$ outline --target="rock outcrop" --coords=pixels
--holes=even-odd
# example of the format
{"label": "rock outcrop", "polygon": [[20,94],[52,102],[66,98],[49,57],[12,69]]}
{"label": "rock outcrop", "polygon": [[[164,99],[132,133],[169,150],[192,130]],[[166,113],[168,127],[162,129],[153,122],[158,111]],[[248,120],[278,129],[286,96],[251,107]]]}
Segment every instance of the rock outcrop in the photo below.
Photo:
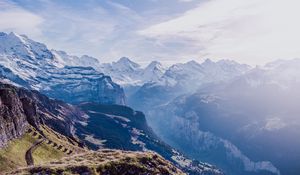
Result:
{"label": "rock outcrop", "polygon": [[24,89],[15,87],[11,85],[5,84],[0,83],[0,147],[6,145],[8,141],[19,137],[23,135],[30,124],[31,125],[38,130],[40,125],[41,124],[45,124],[54,130],[58,132],[71,138],[74,138],[74,125],[75,121],[80,119],[84,114],[75,107],[67,104],[60,101],[50,99],[36,91],[31,91]]}
{"label": "rock outcrop", "polygon": [[22,103],[15,89],[11,88],[1,88],[0,91],[0,147],[4,146],[7,142],[15,138],[21,137],[20,136],[24,133],[28,126],[27,118],[24,112],[22,105]]}

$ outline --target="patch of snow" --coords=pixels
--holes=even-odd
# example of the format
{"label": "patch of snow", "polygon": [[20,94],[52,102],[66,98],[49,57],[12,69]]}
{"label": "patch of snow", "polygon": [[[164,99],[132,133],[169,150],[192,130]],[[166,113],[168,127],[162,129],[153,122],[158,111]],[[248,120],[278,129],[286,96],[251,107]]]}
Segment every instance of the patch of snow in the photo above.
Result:
{"label": "patch of snow", "polygon": [[107,142],[107,140],[102,140],[94,138],[94,135],[85,135],[84,141],[85,140],[100,147],[101,148],[105,146],[105,142]]}

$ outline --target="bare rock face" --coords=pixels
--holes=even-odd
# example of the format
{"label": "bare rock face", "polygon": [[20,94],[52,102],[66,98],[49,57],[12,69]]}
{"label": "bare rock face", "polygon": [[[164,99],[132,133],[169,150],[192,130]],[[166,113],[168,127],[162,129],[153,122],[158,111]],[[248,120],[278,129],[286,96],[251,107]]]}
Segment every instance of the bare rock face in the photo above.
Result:
{"label": "bare rock face", "polygon": [[20,137],[25,131],[27,129],[28,125],[27,119],[25,113],[24,114],[22,103],[18,97],[18,95],[14,88],[1,88],[0,91],[0,147],[4,146],[9,140]]}
{"label": "bare rock face", "polygon": [[66,102],[74,104],[78,104],[84,102],[94,102],[104,104],[118,104],[125,105],[125,97],[124,92],[121,86],[113,82],[110,77],[98,72],[90,67],[73,67],[67,66],[60,69],[49,69],[47,72],[48,76],[40,77],[39,80],[45,88],[38,90],[42,93],[52,98],[62,100]]}
{"label": "bare rock face", "polygon": [[24,89],[15,87],[7,84],[2,84],[0,81],[0,148],[7,144],[7,142],[18,137],[22,136],[30,125],[39,130],[40,125],[44,124],[56,131],[70,138],[74,138],[74,123],[78,120],[80,120],[83,114],[80,110],[73,106],[62,102],[57,100],[49,99],[47,96],[43,95],[36,91],[31,91]]}
{"label": "bare rock face", "polygon": [[39,118],[36,105],[34,101],[26,97],[22,98],[21,99],[22,104],[24,112],[24,113],[26,116],[27,122],[36,128],[38,128],[40,123],[40,118]]}

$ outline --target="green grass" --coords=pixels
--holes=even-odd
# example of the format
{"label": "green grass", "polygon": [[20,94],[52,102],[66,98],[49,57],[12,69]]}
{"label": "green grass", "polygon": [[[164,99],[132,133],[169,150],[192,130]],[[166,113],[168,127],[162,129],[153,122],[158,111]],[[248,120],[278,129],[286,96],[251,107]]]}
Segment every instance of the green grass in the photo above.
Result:
{"label": "green grass", "polygon": [[49,161],[61,159],[63,156],[64,158],[64,153],[60,150],[58,150],[49,145],[47,145],[44,141],[33,153],[33,157],[35,165],[39,165]]}
{"label": "green grass", "polygon": [[63,148],[66,148],[73,151],[74,153],[78,153],[86,151],[78,146],[76,142],[73,142],[73,145],[67,138],[67,137],[56,132],[50,128],[46,126],[42,126],[41,129],[48,139],[57,144],[63,146]]}
{"label": "green grass", "polygon": [[24,135],[22,138],[18,139],[16,139],[8,144],[5,148],[1,149],[0,150],[0,175],[2,171],[3,172],[12,170],[18,167],[25,166],[26,166],[25,154],[26,152],[36,140],[37,139],[33,137],[29,134],[24,134]]}
{"label": "green grass", "polygon": [[[37,132],[35,129],[31,128],[33,131],[30,133],[25,133],[22,137],[18,139],[14,139],[13,141],[9,142],[7,146],[1,149],[0,150],[0,174],[5,172],[12,171],[18,168],[22,167],[26,167],[27,165],[25,158],[25,154],[28,149],[37,141],[40,134],[33,136],[33,132]],[[72,145],[64,136],[60,135],[49,129],[46,131],[45,129],[44,131],[49,139],[54,139],[51,140],[64,147],[60,150],[58,150],[57,147],[53,147],[53,143],[48,145],[48,140],[46,140],[42,143],[33,151],[33,155],[34,163],[38,165],[51,161],[60,159],[67,154],[63,152],[64,148],[68,148],[74,151],[75,149],[82,150],[75,145]]]}
{"label": "green grass", "polygon": [[54,161],[45,165],[37,166],[24,169],[14,172],[14,174],[19,174],[26,173],[33,174],[37,173],[46,174],[72,174],[76,175],[85,173],[93,175],[110,174],[125,174],[129,172],[136,174],[157,174],[182,175],[184,174],[169,162],[164,159],[160,156],[152,152],[135,152],[116,150],[102,150],[97,152],[88,152],[81,154],[74,155],[69,157],[65,157],[58,161]]}

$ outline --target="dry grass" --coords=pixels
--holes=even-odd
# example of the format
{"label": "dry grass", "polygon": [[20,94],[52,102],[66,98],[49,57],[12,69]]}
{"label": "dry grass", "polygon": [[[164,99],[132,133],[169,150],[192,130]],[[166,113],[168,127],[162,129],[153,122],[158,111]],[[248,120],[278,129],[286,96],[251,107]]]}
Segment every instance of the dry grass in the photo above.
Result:
{"label": "dry grass", "polygon": [[66,149],[74,151],[72,152],[74,153],[79,153],[84,152],[87,150],[79,147],[77,142],[73,141],[72,141],[65,136],[60,134],[56,132],[50,128],[46,126],[42,126],[41,129],[42,131],[45,135],[48,140],[51,140],[51,144],[49,145],[54,145],[54,143],[57,144],[57,148],[60,144],[62,147],[62,149],[66,148]]}
{"label": "dry grass", "polygon": [[135,175],[142,174],[162,174],[166,175],[179,174],[184,174],[178,169],[169,162],[164,159],[160,156],[154,153],[150,152],[135,152],[115,150],[104,150],[97,152],[89,152],[72,156],[66,157],[58,161],[51,162],[47,164],[41,166],[37,166],[32,168],[25,168],[13,173],[18,174],[22,174],[27,173],[31,174],[35,173],[58,174],[81,174],[86,173],[96,175],[131,174]]}
{"label": "dry grass", "polygon": [[[76,143],[64,136],[59,134],[47,127],[43,126],[42,130],[47,139],[33,152],[33,155],[35,166],[26,168],[25,153],[38,139],[43,139],[39,132],[31,128],[31,133],[26,133],[22,138],[14,140],[5,148],[0,151],[0,174],[9,171],[11,172],[6,174],[84,174],[99,175],[130,174],[134,175],[145,174],[154,174],[158,175],[162,174],[166,175],[183,174],[180,170],[160,156],[152,152],[136,152],[116,150],[106,149],[95,152],[80,148]],[[72,150],[71,154],[67,153]]]}
{"label": "dry grass", "polygon": [[35,165],[39,165],[49,161],[56,160],[60,159],[65,156],[64,152],[63,152],[60,150],[54,148],[48,145],[47,143],[43,142],[33,153],[33,157]]}
{"label": "dry grass", "polygon": [[37,139],[37,138],[32,137],[30,134],[25,134],[22,138],[18,139],[14,139],[16,140],[10,142],[6,147],[0,150],[0,175],[1,173],[2,172],[9,171],[14,169],[17,167],[26,166],[25,155],[26,152]]}
{"label": "dry grass", "polygon": [[[76,142],[71,143],[66,137],[59,134],[47,127],[41,127],[43,132],[47,138],[37,149],[33,151],[33,157],[35,165],[40,165],[50,161],[58,160],[64,157],[77,153],[84,152],[85,150],[77,146]],[[32,144],[43,137],[38,131],[31,127],[29,132],[25,133],[21,138],[13,140],[4,148],[0,150],[0,174],[6,172],[15,170],[20,167],[25,167],[26,165],[25,154],[28,149],[32,146]]]}

